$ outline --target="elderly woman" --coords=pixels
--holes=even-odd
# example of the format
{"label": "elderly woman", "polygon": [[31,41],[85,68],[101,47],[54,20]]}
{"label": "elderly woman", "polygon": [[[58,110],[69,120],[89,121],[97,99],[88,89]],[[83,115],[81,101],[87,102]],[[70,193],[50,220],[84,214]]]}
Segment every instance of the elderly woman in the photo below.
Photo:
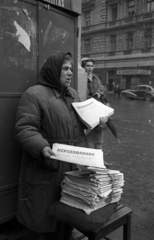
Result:
{"label": "elderly woman", "polygon": [[[46,239],[56,239],[57,224],[57,220],[53,218],[49,215],[49,207],[60,199],[60,184],[63,178],[64,173],[73,169],[72,164],[60,161],[56,161],[51,158],[54,154],[52,150],[52,143],[60,143],[73,145],[87,147],[87,141],[84,132],[84,126],[73,109],[72,102],[76,102],[80,101],[78,94],[75,90],[70,87],[71,80],[73,72],[72,65],[72,59],[70,54],[58,53],[47,59],[40,72],[38,84],[28,89],[22,96],[18,107],[16,119],[15,136],[22,148],[23,152],[19,184],[17,215],[18,220],[27,227],[37,232],[41,232]],[[66,234],[65,239],[72,239],[68,237],[69,231]]]}

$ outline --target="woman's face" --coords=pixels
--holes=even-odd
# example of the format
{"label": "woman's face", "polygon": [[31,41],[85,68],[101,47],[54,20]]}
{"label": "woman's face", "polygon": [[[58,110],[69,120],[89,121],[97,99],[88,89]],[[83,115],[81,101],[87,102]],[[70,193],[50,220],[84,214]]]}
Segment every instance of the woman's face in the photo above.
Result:
{"label": "woman's face", "polygon": [[68,59],[66,62],[65,60],[62,66],[61,72],[60,81],[62,87],[67,88],[70,86],[71,82],[71,80],[73,72],[72,65],[70,61]]}
{"label": "woman's face", "polygon": [[90,61],[87,61],[85,65],[85,70],[88,74],[92,74],[93,72],[94,67],[94,63]]}

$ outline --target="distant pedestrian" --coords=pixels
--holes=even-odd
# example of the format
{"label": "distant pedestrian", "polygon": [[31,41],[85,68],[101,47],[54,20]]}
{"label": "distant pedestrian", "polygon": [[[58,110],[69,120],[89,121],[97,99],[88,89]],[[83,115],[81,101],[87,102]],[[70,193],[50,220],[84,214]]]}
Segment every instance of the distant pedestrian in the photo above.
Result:
{"label": "distant pedestrian", "polygon": [[118,86],[117,93],[117,94],[119,98],[121,94],[121,90],[119,84]]}
{"label": "distant pedestrian", "polygon": [[116,87],[115,86],[113,91],[114,93],[115,98],[116,96]]}
{"label": "distant pedestrian", "polygon": [[[104,94],[104,88],[99,78],[93,73],[94,67],[94,60],[89,58],[83,58],[82,61],[82,67],[86,69],[85,70],[87,74],[87,85],[88,91],[87,98],[94,98],[99,101],[105,104],[105,105],[109,105],[109,104]],[[88,143],[90,148],[101,149],[102,151],[103,147],[103,133],[105,129],[106,131],[106,125],[105,123],[109,120],[106,118],[101,118],[101,124],[90,131],[87,136]],[[105,167],[109,167],[113,164],[106,162],[103,163],[107,166]]]}
{"label": "distant pedestrian", "polygon": [[119,85],[115,85],[114,92],[115,97],[120,97],[121,91],[120,86]]}

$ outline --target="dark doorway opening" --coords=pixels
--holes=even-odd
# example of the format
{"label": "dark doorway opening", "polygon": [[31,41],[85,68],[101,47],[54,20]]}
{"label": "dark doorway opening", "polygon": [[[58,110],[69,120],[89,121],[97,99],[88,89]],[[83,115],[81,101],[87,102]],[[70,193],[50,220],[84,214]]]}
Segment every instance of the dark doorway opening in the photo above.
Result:
{"label": "dark doorway opening", "polygon": [[131,77],[127,77],[126,80],[126,89],[130,89],[131,87]]}
{"label": "dark doorway opening", "polygon": [[114,85],[114,79],[109,79],[108,84],[108,91],[113,91]]}

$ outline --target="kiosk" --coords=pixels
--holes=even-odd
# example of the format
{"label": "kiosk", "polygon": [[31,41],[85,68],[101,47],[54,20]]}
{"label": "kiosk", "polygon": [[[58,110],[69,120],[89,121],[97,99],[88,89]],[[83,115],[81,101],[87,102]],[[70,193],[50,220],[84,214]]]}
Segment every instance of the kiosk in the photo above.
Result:
{"label": "kiosk", "polygon": [[77,79],[78,51],[77,47],[78,43],[78,9],[80,9],[81,2],[78,0],[43,0],[1,0],[0,3],[0,83],[0,224],[5,223],[16,217],[16,210],[18,183],[21,157],[21,150],[14,138],[14,129],[16,112],[19,100],[24,91],[31,86],[36,84],[39,75],[39,71],[44,62],[50,55],[55,53],[58,51],[71,52],[74,60],[74,77],[72,83],[72,87],[77,88],[77,83],[74,79]]}

